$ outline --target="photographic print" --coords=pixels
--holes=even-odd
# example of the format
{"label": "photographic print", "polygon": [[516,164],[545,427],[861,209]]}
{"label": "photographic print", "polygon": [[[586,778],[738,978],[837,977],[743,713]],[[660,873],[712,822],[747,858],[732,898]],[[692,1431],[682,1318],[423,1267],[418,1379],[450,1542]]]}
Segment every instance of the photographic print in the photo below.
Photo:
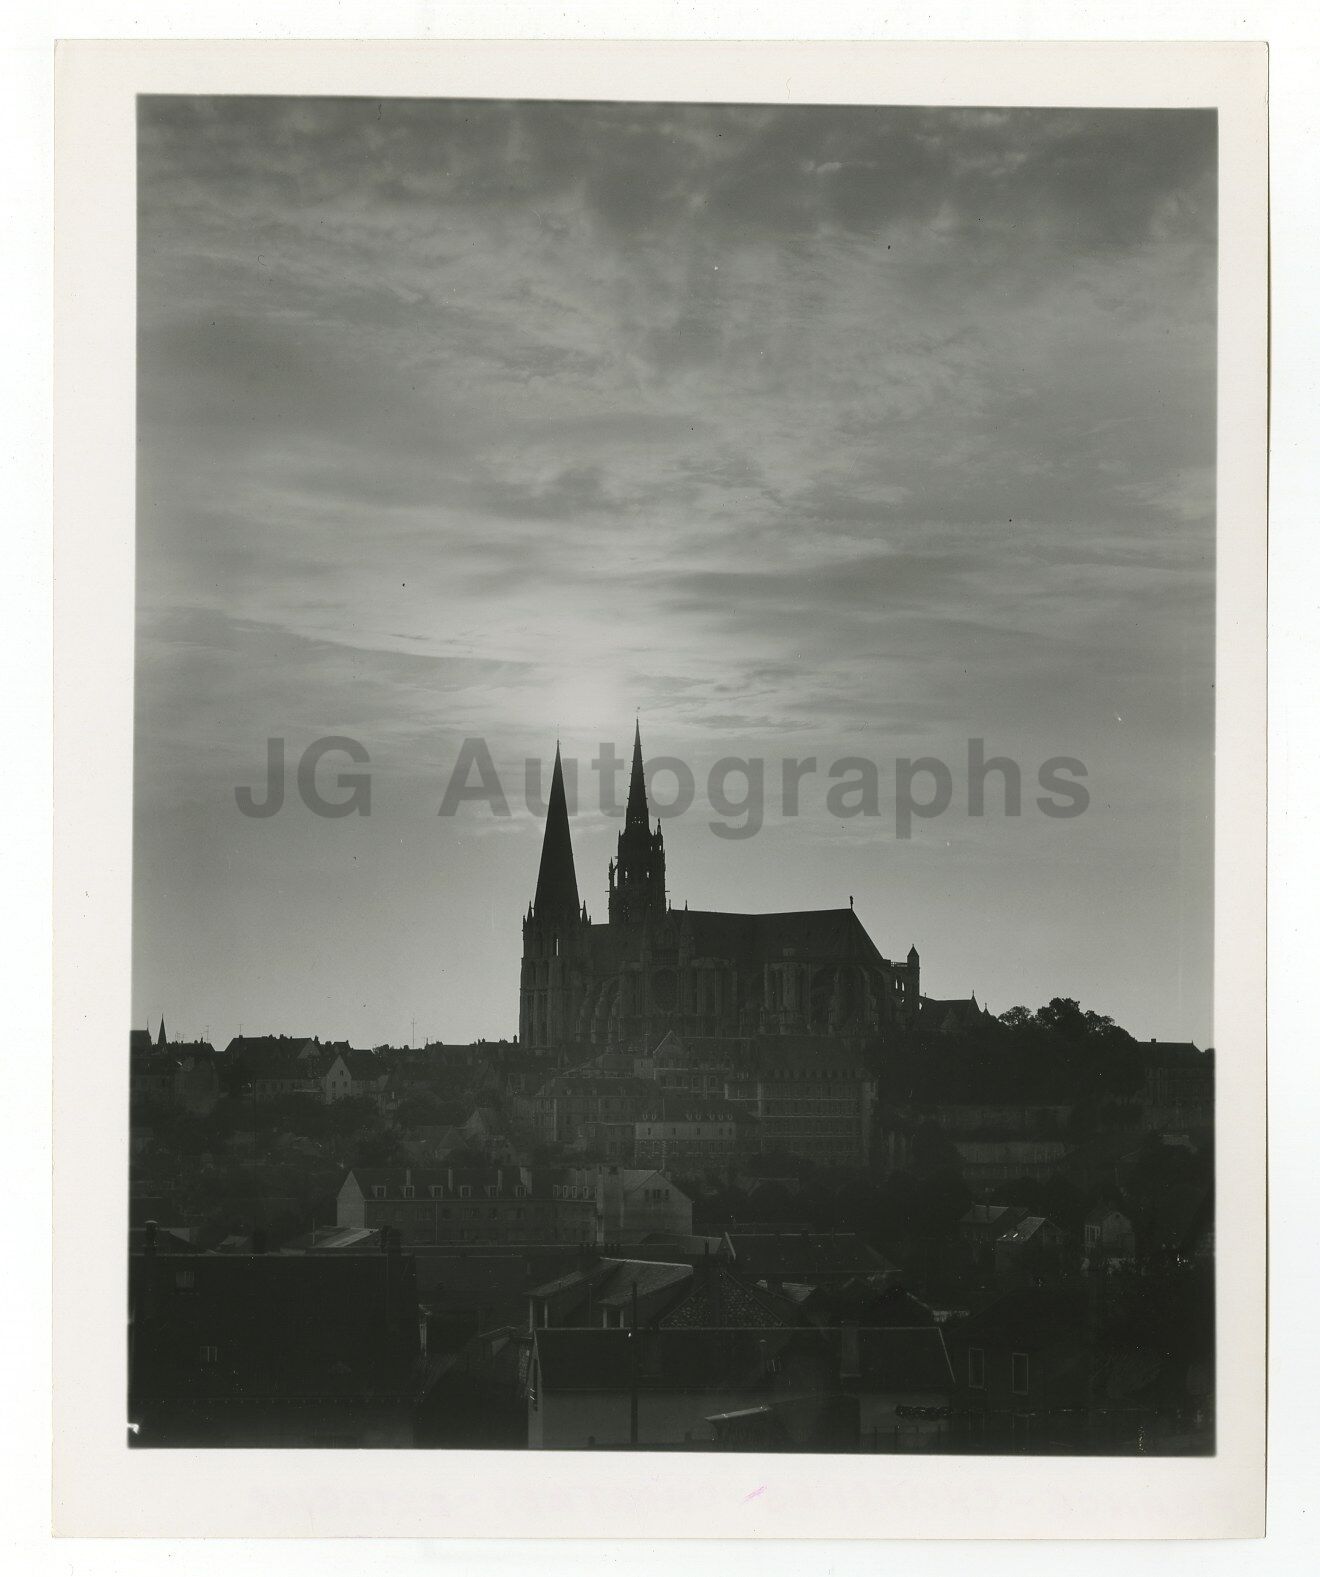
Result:
{"label": "photographic print", "polygon": [[137,452],[131,1093],[128,1204],[128,1443],[135,1451],[219,1447],[1066,1457],[1211,1457],[1217,1445],[1213,968],[1218,120],[1216,110],[145,94],[137,100]]}

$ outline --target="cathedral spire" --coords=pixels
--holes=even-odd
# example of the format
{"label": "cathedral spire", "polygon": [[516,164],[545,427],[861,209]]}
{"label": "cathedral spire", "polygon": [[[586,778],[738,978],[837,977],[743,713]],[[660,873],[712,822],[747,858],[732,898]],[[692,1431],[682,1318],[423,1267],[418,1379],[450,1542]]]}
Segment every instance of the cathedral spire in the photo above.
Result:
{"label": "cathedral spire", "polygon": [[571,840],[560,751],[557,743],[539,871],[533,907],[536,919],[575,919],[580,908]]}
{"label": "cathedral spire", "polygon": [[640,824],[645,829],[649,822],[640,734],[640,723],[638,719],[635,729],[634,745],[626,817],[626,825]]}
{"label": "cathedral spire", "polygon": [[635,729],[633,757],[625,823],[619,836],[617,857],[610,870],[609,914],[611,923],[643,921],[648,915],[663,915],[666,909],[665,856],[659,821],[653,834],[650,825],[645,784],[639,721]]}
{"label": "cathedral spire", "polygon": [[157,1047],[163,1047],[167,1045],[167,1037],[164,1017],[162,1015],[156,1043]]}

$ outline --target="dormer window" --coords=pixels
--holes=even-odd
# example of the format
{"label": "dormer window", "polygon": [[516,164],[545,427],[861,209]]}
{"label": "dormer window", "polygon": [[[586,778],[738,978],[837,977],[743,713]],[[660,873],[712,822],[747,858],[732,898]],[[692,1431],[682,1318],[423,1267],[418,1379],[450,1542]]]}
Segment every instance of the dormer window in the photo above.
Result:
{"label": "dormer window", "polygon": [[415,1194],[415,1190],[413,1186],[405,1185],[401,1189],[401,1197],[406,1200],[410,1200],[414,1198]]}
{"label": "dormer window", "polygon": [[440,1199],[444,1197],[444,1189],[442,1185],[431,1185],[430,1190],[430,1194],[433,1199]]}
{"label": "dormer window", "polygon": [[376,1199],[384,1199],[387,1194],[387,1189],[385,1185],[372,1185],[372,1197]]}

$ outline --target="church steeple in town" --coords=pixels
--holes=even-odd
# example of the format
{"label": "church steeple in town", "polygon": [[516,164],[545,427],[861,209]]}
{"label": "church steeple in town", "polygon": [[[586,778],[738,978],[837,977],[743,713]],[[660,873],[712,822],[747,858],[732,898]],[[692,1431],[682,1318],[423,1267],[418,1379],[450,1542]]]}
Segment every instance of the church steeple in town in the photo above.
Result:
{"label": "church steeple in town", "polygon": [[645,786],[645,778],[640,737],[640,719],[635,723],[635,733],[626,817],[626,826],[633,826],[639,824],[645,828],[648,824],[648,809]]}
{"label": "church steeple in town", "polygon": [[560,749],[557,742],[538,877],[533,905],[533,915],[541,922],[578,918],[580,907],[567,808]]}
{"label": "church steeple in town", "polygon": [[523,920],[523,954],[520,988],[519,1037],[522,1045],[540,1050],[559,1045],[572,1033],[574,1012],[573,980],[583,936],[591,924],[578,893],[560,748],[557,743],[535,895]]}
{"label": "church steeple in town", "polygon": [[611,924],[639,922],[664,913],[666,906],[665,857],[662,832],[658,820],[653,833],[650,828],[639,720],[635,728],[632,765],[624,828],[619,836],[617,858],[610,866],[609,919]]}
{"label": "church steeple in town", "polygon": [[168,1043],[165,1022],[163,1015],[162,1016],[156,1042],[157,1047],[165,1047]]}

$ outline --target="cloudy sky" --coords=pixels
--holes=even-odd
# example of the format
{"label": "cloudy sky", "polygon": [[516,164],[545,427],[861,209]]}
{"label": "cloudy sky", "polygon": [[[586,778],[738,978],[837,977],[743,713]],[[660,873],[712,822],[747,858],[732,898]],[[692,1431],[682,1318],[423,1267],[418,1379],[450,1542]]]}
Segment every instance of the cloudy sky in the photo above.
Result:
{"label": "cloudy sky", "polygon": [[[377,1041],[510,1035],[516,1027],[520,918],[534,885],[540,827],[523,796],[524,758],[582,758],[574,835],[581,891],[599,919],[616,824],[601,812],[589,762],[604,740],[626,753],[638,713],[647,750],[692,764],[697,804],[666,823],[671,898],[701,908],[780,909],[855,903],[883,953],[920,947],[928,992],[978,995],[995,1010],[1070,994],[1142,1034],[1210,1040],[1210,798],[1213,632],[1215,125],[1204,113],[145,99],[140,116],[140,335],[135,1020],[225,1040],[242,1027]],[[358,738],[371,755],[371,816],[325,820],[300,803],[291,779],[302,750],[330,733]],[[710,763],[731,753],[767,761],[765,827],[752,839],[717,838],[704,784]],[[947,762],[955,790],[948,812],[895,837],[895,761],[924,755]],[[463,738],[487,739],[511,809],[436,814]],[[1022,765],[1023,813],[1008,818],[992,778],[984,818],[966,813],[968,739]],[[1036,770],[1056,755],[1084,762],[1091,805],[1073,820],[1040,814]],[[877,763],[877,814],[838,818],[826,805],[829,764],[851,755]],[[233,790],[263,783],[268,737],[287,740],[290,797],[276,817],[242,817]],[[815,757],[795,818],[781,813],[779,761]]]}

